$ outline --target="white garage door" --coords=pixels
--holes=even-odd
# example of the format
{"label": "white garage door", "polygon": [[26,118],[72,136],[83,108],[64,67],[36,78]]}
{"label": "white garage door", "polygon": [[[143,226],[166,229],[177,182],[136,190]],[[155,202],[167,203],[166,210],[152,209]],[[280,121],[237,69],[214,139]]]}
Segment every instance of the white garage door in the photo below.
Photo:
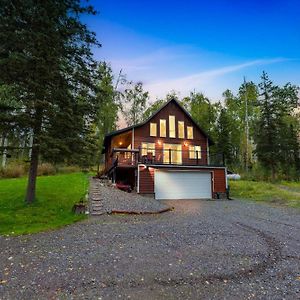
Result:
{"label": "white garage door", "polygon": [[206,199],[212,197],[211,186],[211,173],[207,172],[177,171],[164,171],[157,170],[155,173],[155,198],[158,199]]}

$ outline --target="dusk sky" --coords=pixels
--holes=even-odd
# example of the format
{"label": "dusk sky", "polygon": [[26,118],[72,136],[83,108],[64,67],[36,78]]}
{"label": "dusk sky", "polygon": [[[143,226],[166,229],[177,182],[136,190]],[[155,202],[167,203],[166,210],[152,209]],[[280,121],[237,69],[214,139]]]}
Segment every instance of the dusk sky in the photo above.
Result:
{"label": "dusk sky", "polygon": [[100,15],[87,17],[83,19],[96,34],[103,47],[95,50],[96,59],[109,61],[116,75],[122,68],[128,79],[143,82],[145,89],[149,91],[152,101],[159,97],[163,97],[172,90],[179,92],[182,97],[194,90],[203,93],[210,98],[216,101],[222,99],[222,92],[227,88],[236,92],[244,77],[257,83],[263,70],[267,71],[272,80],[277,84],[283,84],[289,81],[300,86],[300,1],[293,0],[279,1],[237,1],[232,0],[212,1],[90,1]]}

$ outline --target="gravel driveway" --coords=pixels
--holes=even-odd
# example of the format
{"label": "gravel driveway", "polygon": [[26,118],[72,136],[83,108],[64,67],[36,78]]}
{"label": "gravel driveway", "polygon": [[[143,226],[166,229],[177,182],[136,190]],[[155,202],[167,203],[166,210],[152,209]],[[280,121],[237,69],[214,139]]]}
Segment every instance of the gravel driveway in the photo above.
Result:
{"label": "gravel driveway", "polygon": [[299,210],[292,210],[239,201],[192,201],[169,201],[175,210],[163,214],[135,216],[107,215],[92,218],[57,231],[18,237],[0,237],[0,299],[71,299],[245,299],[299,299],[300,283],[300,217]]}

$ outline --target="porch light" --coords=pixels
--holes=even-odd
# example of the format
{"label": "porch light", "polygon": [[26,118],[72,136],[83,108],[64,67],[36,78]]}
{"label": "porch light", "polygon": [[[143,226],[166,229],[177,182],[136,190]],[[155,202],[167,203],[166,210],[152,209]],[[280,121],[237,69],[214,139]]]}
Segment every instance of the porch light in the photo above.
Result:
{"label": "porch light", "polygon": [[120,147],[123,143],[121,140],[119,143]]}
{"label": "porch light", "polygon": [[188,146],[188,142],[185,141],[184,144],[185,148],[186,147]]}
{"label": "porch light", "polygon": [[157,143],[159,145],[161,145],[162,144],[160,140],[158,140]]}

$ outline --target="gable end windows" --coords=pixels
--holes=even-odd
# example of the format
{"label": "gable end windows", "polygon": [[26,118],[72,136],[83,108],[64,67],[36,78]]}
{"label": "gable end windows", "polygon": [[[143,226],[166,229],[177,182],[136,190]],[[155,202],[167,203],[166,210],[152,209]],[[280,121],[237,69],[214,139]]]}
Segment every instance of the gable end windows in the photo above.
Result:
{"label": "gable end windows", "polygon": [[184,121],[178,121],[178,138],[185,138],[184,125]]}
{"label": "gable end windows", "polygon": [[169,136],[170,138],[174,138],[176,137],[175,124],[175,116],[171,115],[169,117]]}
{"label": "gable end windows", "polygon": [[164,119],[160,119],[160,137],[166,137],[166,120]]}
{"label": "gable end windows", "polygon": [[193,127],[191,126],[187,126],[187,139],[193,139]]}
{"label": "gable end windows", "polygon": [[150,136],[156,137],[157,135],[157,124],[155,123],[150,123]]}

